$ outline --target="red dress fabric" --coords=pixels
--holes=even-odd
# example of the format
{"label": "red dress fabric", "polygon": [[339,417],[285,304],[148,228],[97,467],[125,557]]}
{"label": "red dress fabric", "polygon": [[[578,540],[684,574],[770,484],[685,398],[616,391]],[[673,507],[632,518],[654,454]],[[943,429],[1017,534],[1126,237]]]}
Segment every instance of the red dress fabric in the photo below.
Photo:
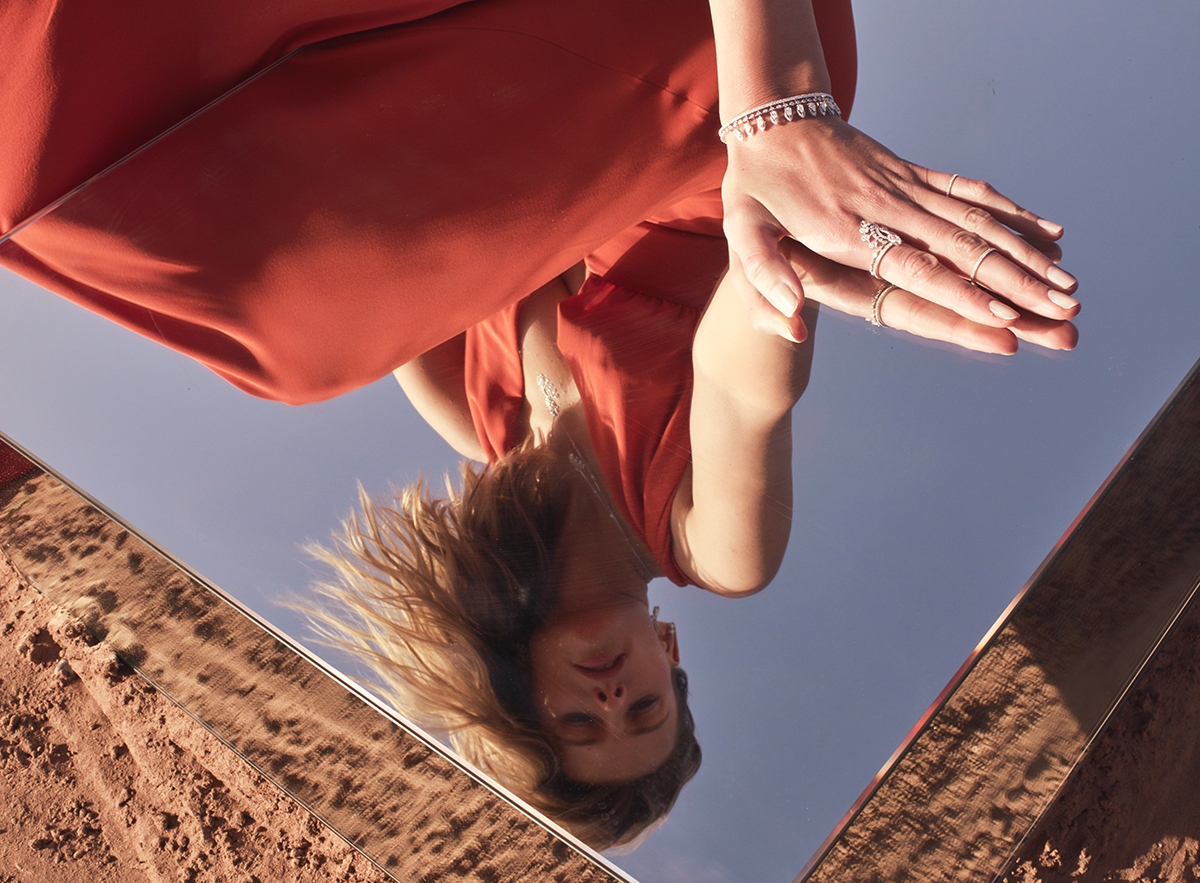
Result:
{"label": "red dress fabric", "polygon": [[[430,348],[474,326],[477,425],[493,456],[515,444],[505,407],[523,393],[512,318],[520,299],[585,258],[592,273],[582,293],[561,306],[559,340],[587,402],[589,431],[617,503],[675,581],[682,579],[670,556],[670,505],[689,456],[690,337],[723,262],[718,191],[726,154],[718,140],[717,83],[709,9],[705,0],[577,0],[306,0],[265,6],[225,0],[176,3],[134,0],[114,6],[75,0],[12,0],[0,6],[0,263],[66,298],[198,360],[246,392],[294,404],[322,400],[372,382]],[[835,97],[848,114],[855,86],[855,50],[850,0],[814,0]]]}
{"label": "red dress fabric", "polygon": [[[707,213],[699,217],[649,221],[628,230],[589,259],[589,274],[579,293],[562,301],[558,311],[558,344],[572,372],[583,401],[590,439],[607,485],[621,515],[654,554],[665,576],[680,586],[689,582],[672,557],[671,516],[673,498],[691,458],[689,420],[692,383],[691,343],[704,308],[725,267],[727,247],[720,230],[718,192],[692,199],[690,207]],[[524,378],[518,346],[518,303],[467,330],[464,376],[473,422],[488,458],[493,461],[524,440],[520,419],[525,399]]]}
{"label": "red dress fabric", "polygon": [[[543,0],[303,0],[261,8],[229,0],[176,4],[140,0],[110,8],[81,0],[15,0],[0,7],[0,113],[0,228],[5,234],[140,145],[223,94],[225,98],[147,146],[0,245],[0,262],[87,308],[197,359],[249,393],[292,403],[320,400],[366,384],[526,295],[634,225],[720,183],[725,153],[713,135],[718,125],[715,68],[708,6],[701,0],[547,2]],[[852,24],[847,0],[825,0],[818,11],[842,106],[848,108],[854,73]]]}

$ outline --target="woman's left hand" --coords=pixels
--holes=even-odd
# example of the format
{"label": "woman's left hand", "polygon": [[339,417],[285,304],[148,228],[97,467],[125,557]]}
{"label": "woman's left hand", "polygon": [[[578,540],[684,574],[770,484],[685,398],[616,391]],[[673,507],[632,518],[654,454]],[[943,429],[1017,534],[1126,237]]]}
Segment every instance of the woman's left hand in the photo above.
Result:
{"label": "woman's left hand", "polygon": [[[952,315],[982,328],[1009,329],[1019,337],[1032,332],[1030,323],[1056,330],[1050,339],[1060,339],[1062,324],[1078,313],[1079,302],[1067,293],[1078,287],[1075,279],[1055,265],[1062,253],[1054,243],[1063,228],[1022,208],[984,182],[932,171],[906,161],[841,120],[830,116],[771,126],[740,141],[729,139],[729,166],[723,183],[724,227],[732,255],[757,293],[773,305],[801,339],[805,332],[797,314],[805,288],[786,255],[785,238],[796,239],[818,254],[849,267],[869,270],[877,251],[860,236],[862,222],[877,224],[897,234],[903,240],[883,253],[876,266],[879,277],[900,287],[909,296],[895,300],[918,310],[912,296],[927,303],[917,311],[937,318],[933,324],[943,327]],[[752,312],[760,309],[746,293]]]}
{"label": "woman's left hand", "polygon": [[[947,342],[973,351],[1008,355],[1016,352],[1020,341],[1055,350],[1072,350],[1078,341],[1078,331],[1069,320],[1050,318],[1023,310],[1008,327],[999,327],[975,322],[899,287],[886,291],[876,305],[876,299],[886,284],[873,279],[868,273],[824,258],[792,239],[784,239],[778,245],[781,254],[802,285],[807,299],[834,310],[869,320],[876,319],[881,325],[910,333],[923,338]],[[731,268],[730,278],[742,302],[750,305],[750,323],[761,331],[778,335],[795,341],[804,338],[799,315],[785,317],[751,285],[736,263]]]}

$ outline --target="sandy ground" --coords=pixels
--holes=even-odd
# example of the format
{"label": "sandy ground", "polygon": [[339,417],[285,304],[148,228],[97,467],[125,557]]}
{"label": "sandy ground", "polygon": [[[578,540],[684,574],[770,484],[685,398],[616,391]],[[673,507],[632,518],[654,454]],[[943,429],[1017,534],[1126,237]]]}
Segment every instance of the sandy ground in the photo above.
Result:
{"label": "sandy ground", "polygon": [[[383,880],[381,872],[255,770],[260,769],[406,881],[608,880],[612,878],[245,620],[55,481],[33,472],[0,485],[0,881]],[[1200,463],[1194,455],[1200,417],[1181,427],[1170,451],[1134,462],[1132,491],[1082,527],[1025,604],[817,869],[812,881],[989,880],[1006,867],[1005,883],[1126,880],[1166,883],[1200,880],[1200,652],[1200,607],[1188,612],[1077,767],[1076,762],[1115,693],[1200,570]],[[242,753],[241,758],[117,659],[114,645]],[[1014,861],[1011,852],[1035,817],[1039,821]]]}
{"label": "sandy ground", "polygon": [[77,623],[22,580],[6,558],[0,558],[0,791],[0,881],[232,881],[384,881],[386,877],[342,840],[298,807],[120,661],[109,646],[90,638]]}
{"label": "sandy ground", "polygon": [[[1048,819],[1021,859],[1008,883],[1037,883],[1073,879],[1160,879],[1155,868],[1170,868],[1161,879],[1200,880],[1192,870],[1200,829],[1200,761],[1197,757],[1197,632],[1186,632],[1154,661],[1163,686],[1126,700],[1105,743],[1079,767],[1080,758],[1111,707],[1191,591],[1200,573],[1200,384],[1193,384],[1180,396],[1039,575],[1025,599],[942,708],[919,733],[860,812],[832,844],[809,883],[948,879],[989,883],[1012,866],[1011,857],[1040,818]],[[1085,848],[1090,862],[1076,875]],[[1061,790],[1078,767],[1076,782]]]}
{"label": "sandy ground", "polygon": [[[51,477],[34,472],[0,486],[0,860],[0,883],[60,880],[167,881],[384,880],[385,876],[319,821],[323,819],[403,881],[609,881],[613,878],[242,616]],[[220,736],[221,742],[114,655],[113,647]],[[314,811],[314,815],[282,793],[277,785]]]}
{"label": "sandy ground", "polygon": [[1191,883],[1200,878],[1200,605],[1193,605],[1103,730],[1086,759],[1032,834],[1004,883],[1090,883],[1094,881],[1137,881],[1143,883]]}

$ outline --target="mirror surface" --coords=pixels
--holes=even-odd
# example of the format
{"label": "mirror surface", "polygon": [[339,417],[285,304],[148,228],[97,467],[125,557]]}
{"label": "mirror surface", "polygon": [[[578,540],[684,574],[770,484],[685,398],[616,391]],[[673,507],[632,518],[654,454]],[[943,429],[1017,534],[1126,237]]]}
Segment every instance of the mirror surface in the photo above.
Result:
{"label": "mirror surface", "polygon": [[[1025,348],[1014,359],[969,356],[824,311],[817,335],[813,382],[794,414],[796,518],[784,570],[768,591],[736,602],[656,583],[650,597],[677,626],[706,761],[665,825],[619,864],[644,881],[789,880],[812,853],[1087,501],[1194,360],[1200,320],[1189,296],[1200,182],[1189,155],[1198,133],[1185,71],[1200,36],[1199,12],[1152,4],[1131,21],[1112,5],[1011,6],[1001,10],[929,2],[899,10],[859,6],[860,85],[852,121],[898,153],[930,167],[985,179],[1066,227],[1063,266],[1081,279],[1080,348],[1067,356]],[[313,576],[299,544],[325,537],[350,506],[356,480],[375,491],[454,468],[457,457],[423,424],[390,378],[327,403],[297,409],[250,399],[195,364],[7,276],[0,344],[4,430],[217,584],[287,632],[305,638],[302,622],[275,604],[280,595],[302,593]]]}

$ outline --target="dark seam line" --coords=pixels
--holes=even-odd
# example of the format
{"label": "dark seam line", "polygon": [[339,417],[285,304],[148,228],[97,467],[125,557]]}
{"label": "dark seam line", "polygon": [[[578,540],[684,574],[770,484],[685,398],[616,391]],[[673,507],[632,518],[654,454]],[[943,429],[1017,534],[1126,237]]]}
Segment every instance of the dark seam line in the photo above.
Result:
{"label": "dark seam line", "polygon": [[[325,40],[298,47],[262,70],[223,93],[147,142],[114,162],[12,228],[0,236],[0,244],[59,207],[82,190],[119,166],[132,159],[217,104],[249,85],[305,49],[321,45]],[[538,41],[595,66],[633,79],[672,95],[709,114],[711,109],[676,90],[627,71],[604,64],[545,38],[511,29],[474,27],[442,27],[407,23],[387,26],[339,36],[329,40],[341,40],[388,29],[410,28],[422,31],[476,31],[508,34]]]}
{"label": "dark seam line", "polygon": [[300,47],[277,60],[262,70],[218,96],[150,140],[114,162],[15,226],[6,233],[0,236],[0,245],[17,233],[56,209],[82,190],[126,162],[137,156],[225,99],[252,83],[295,55],[307,47]]}

